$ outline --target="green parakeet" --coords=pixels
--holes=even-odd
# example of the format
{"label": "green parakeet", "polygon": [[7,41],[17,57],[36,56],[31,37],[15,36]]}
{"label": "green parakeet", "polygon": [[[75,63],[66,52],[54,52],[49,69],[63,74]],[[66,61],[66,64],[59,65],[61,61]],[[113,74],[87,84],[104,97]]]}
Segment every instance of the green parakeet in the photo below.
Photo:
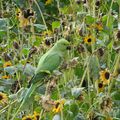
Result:
{"label": "green parakeet", "polygon": [[43,55],[40,59],[36,70],[35,69],[35,73],[33,77],[30,82],[30,86],[27,91],[26,95],[25,95],[19,108],[16,113],[17,116],[17,114],[23,105],[26,101],[31,95],[36,88],[44,83],[44,80],[45,76],[46,76],[51,73],[56,69],[58,68],[61,63],[62,60],[66,54],[67,50],[68,45],[69,47],[69,42],[63,38],[59,40],[58,40],[52,48]]}
{"label": "green parakeet", "polygon": [[56,43],[51,49],[40,58],[37,68],[35,71],[35,75],[33,77],[30,82],[30,84],[33,83],[33,84],[36,83],[42,79],[40,78],[42,78],[46,75],[53,72],[56,68],[57,69],[60,64],[62,60],[62,59],[66,53],[68,45],[69,45],[69,42],[66,40],[62,38],[63,39],[61,39],[58,41]]}

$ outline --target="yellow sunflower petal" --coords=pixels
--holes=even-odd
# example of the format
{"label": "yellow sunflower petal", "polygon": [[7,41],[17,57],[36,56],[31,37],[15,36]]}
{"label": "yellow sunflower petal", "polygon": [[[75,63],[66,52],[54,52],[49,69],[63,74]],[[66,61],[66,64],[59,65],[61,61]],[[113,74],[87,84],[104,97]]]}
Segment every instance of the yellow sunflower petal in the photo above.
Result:
{"label": "yellow sunflower petal", "polygon": [[5,75],[1,77],[3,78],[1,79],[9,79],[11,77],[7,75]]}
{"label": "yellow sunflower petal", "polygon": [[45,5],[51,4],[52,2],[52,0],[46,0]]}
{"label": "yellow sunflower petal", "polygon": [[4,68],[7,67],[12,66],[12,64],[9,60],[8,62],[5,62],[3,66]]}
{"label": "yellow sunflower petal", "polygon": [[33,116],[34,120],[39,120],[40,115],[41,114],[35,111],[34,112]]}
{"label": "yellow sunflower petal", "polygon": [[61,111],[63,108],[63,106],[65,102],[65,100],[57,100],[56,102],[55,100],[55,105],[53,109],[53,112],[56,113],[61,112]]}
{"label": "yellow sunflower petal", "polygon": [[95,44],[96,39],[91,35],[89,35],[84,38],[84,43],[85,43],[89,45],[93,44],[94,42]]}
{"label": "yellow sunflower petal", "polygon": [[100,80],[104,83],[102,84],[106,84],[105,85],[110,83],[110,74],[109,70],[105,69],[105,70],[100,71]]}
{"label": "yellow sunflower petal", "polygon": [[32,115],[27,115],[29,116],[25,116],[21,119],[24,120],[34,120]]}
{"label": "yellow sunflower petal", "polygon": [[0,105],[3,105],[7,103],[8,99],[7,95],[4,93],[0,92]]}

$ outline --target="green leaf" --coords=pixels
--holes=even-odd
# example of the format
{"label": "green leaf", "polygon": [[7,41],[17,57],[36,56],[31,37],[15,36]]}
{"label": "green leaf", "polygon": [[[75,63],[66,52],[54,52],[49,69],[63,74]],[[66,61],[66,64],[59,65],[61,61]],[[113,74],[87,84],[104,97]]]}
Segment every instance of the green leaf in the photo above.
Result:
{"label": "green leaf", "polygon": [[41,41],[44,39],[42,37],[36,36],[36,39],[33,44],[35,45],[33,46],[38,46],[39,48]]}
{"label": "green leaf", "polygon": [[116,0],[116,1],[119,5],[120,7],[120,0]]}
{"label": "green leaf", "polygon": [[11,67],[7,67],[3,69],[10,74],[14,74],[16,72],[16,68],[13,66],[9,66]]}
{"label": "green leaf", "polygon": [[52,22],[52,29],[59,28],[60,26],[60,21],[56,21]]}
{"label": "green leaf", "polygon": [[73,103],[72,105],[71,103],[70,110],[73,114],[74,117],[78,114],[79,110],[79,108],[77,104]]}
{"label": "green leaf", "polygon": [[35,68],[36,67],[31,66],[33,65],[27,64],[26,64],[25,68],[24,73],[31,76],[34,74]]}
{"label": "green leaf", "polygon": [[22,52],[24,55],[28,55],[29,51],[29,49],[28,48],[24,48],[23,47]]}
{"label": "green leaf", "polygon": [[89,15],[87,16],[86,17],[86,24],[93,24],[94,23],[96,19],[93,17]]}
{"label": "green leaf", "polygon": [[7,29],[7,24],[8,20],[7,22],[8,19],[4,18],[0,18],[0,31],[6,31]]}

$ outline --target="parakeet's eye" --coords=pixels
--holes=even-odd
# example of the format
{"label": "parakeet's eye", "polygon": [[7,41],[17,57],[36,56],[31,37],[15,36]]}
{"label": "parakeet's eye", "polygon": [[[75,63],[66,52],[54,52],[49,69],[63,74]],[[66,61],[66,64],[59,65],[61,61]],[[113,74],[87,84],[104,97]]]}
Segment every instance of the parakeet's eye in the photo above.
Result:
{"label": "parakeet's eye", "polygon": [[67,50],[71,50],[71,46],[67,46]]}

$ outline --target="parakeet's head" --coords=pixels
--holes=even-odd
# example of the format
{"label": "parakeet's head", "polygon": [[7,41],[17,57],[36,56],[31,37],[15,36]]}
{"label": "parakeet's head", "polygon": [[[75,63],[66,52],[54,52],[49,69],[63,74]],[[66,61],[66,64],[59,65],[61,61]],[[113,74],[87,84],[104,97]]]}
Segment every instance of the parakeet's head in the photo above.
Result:
{"label": "parakeet's head", "polygon": [[62,51],[67,50],[67,48],[70,44],[68,41],[63,38],[61,39],[60,40],[56,42],[57,48]]}

